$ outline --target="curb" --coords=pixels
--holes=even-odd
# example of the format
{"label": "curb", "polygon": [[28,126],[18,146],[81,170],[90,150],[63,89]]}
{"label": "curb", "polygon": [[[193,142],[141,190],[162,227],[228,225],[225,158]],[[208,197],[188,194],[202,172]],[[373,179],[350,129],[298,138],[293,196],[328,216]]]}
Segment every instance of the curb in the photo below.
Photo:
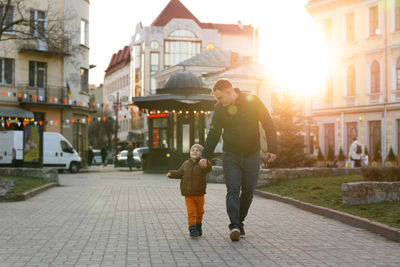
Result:
{"label": "curb", "polygon": [[384,224],[376,222],[363,218],[353,215],[331,209],[310,204],[302,202],[301,201],[271,193],[258,190],[255,190],[255,195],[268,199],[270,199],[286,203],[294,206],[301,209],[339,221],[360,228],[365,229],[378,234],[382,235],[391,240],[398,242],[400,242],[400,230],[396,228],[388,226]]}
{"label": "curb", "polygon": [[53,187],[59,186],[59,184],[57,183],[50,183],[45,185],[44,185],[40,187],[36,188],[26,192],[21,195],[21,200],[26,200],[36,195]]}

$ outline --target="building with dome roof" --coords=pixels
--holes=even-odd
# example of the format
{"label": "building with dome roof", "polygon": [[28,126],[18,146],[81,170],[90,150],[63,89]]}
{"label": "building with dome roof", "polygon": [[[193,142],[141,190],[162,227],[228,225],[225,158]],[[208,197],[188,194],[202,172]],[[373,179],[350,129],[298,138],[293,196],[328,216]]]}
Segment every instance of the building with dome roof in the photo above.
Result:
{"label": "building with dome roof", "polygon": [[136,97],[132,100],[148,118],[148,127],[149,139],[148,144],[150,152],[145,155],[143,166],[143,170],[148,172],[163,171],[179,167],[182,162],[189,157],[189,149],[194,143],[204,144],[205,140],[205,134],[212,111],[216,102],[209,88],[205,88],[203,82],[193,74],[189,72],[180,72],[172,75],[166,83],[164,87],[156,90],[156,94],[142,97]]}

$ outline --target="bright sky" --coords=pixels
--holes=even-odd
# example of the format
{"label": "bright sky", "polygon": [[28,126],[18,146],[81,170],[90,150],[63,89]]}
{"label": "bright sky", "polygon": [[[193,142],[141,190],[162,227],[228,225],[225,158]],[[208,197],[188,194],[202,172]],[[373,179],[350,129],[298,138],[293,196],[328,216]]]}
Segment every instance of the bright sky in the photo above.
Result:
{"label": "bright sky", "polygon": [[[304,7],[308,0],[217,0],[179,0],[202,22],[234,24],[241,20],[243,24],[249,24],[259,27],[259,61],[271,70],[276,77],[286,81],[286,85],[291,88],[297,87],[303,93],[312,87],[311,82],[315,83],[315,77],[321,78],[324,74],[320,64],[325,64],[323,60],[326,53],[322,50],[319,41],[315,39],[314,28],[311,18]],[[90,83],[99,84],[103,82],[104,76],[104,71],[107,67],[112,55],[124,46],[130,44],[130,40],[135,31],[135,25],[141,21],[143,26],[149,26],[170,0],[149,0],[143,1],[115,0],[111,2],[106,0],[96,0],[90,2],[90,63],[98,66],[90,71]]]}

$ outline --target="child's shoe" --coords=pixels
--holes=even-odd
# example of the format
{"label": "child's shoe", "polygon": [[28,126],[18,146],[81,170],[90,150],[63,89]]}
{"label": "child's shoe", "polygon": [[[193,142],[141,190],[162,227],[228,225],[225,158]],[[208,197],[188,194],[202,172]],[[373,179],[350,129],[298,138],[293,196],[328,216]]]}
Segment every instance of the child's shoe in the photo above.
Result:
{"label": "child's shoe", "polygon": [[199,233],[197,229],[196,225],[191,225],[193,226],[189,226],[189,230],[191,238],[192,237],[198,237],[199,235]]}
{"label": "child's shoe", "polygon": [[201,235],[202,237],[202,223],[196,223],[196,227],[200,237]]}

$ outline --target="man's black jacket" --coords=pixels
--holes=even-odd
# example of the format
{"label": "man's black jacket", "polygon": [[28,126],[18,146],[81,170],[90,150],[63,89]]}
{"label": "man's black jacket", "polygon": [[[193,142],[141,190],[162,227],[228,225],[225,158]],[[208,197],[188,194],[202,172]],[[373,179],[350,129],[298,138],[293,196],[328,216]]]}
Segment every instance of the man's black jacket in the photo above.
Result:
{"label": "man's black jacket", "polygon": [[259,123],[260,121],[266,134],[266,139],[268,146],[268,152],[276,154],[277,150],[276,132],[270,114],[264,105],[257,96],[243,93],[236,88],[236,92],[239,94],[235,104],[230,106],[224,107],[218,102],[214,108],[214,112],[202,155],[202,158],[209,158],[218,142],[222,132],[223,142],[223,151],[232,153],[241,157],[247,157],[260,151],[260,144]]}

